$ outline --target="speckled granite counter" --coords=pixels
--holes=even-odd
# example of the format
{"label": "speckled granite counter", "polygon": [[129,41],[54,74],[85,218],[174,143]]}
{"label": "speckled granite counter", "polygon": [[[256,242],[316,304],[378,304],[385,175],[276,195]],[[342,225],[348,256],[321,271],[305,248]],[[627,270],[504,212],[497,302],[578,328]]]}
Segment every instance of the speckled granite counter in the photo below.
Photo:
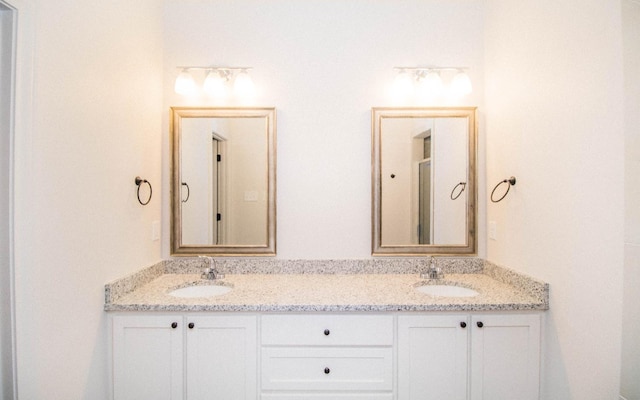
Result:
{"label": "speckled granite counter", "polygon": [[420,293],[414,287],[422,282],[419,273],[428,267],[429,259],[363,260],[287,260],[283,261],[227,260],[219,262],[218,269],[226,275],[223,284],[232,286],[233,290],[226,294],[207,298],[178,298],[167,294],[172,290],[194,284],[209,284],[213,282],[200,279],[201,261],[196,259],[167,260],[105,286],[105,311],[196,311],[261,312],[330,312],[439,311],[548,310],[548,285],[478,258],[439,258],[437,264],[444,270],[446,283],[472,288],[480,293],[473,297],[438,297]]}

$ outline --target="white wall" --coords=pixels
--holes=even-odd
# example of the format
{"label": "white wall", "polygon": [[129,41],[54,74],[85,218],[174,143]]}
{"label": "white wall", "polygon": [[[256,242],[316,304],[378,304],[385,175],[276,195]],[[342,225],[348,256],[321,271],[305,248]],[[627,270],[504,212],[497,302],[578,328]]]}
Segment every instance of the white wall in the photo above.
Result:
{"label": "white wall", "polygon": [[[388,245],[406,245],[418,243],[417,227],[418,223],[417,212],[417,195],[418,180],[414,164],[423,159],[424,151],[422,151],[420,159],[414,161],[414,158],[409,156],[413,153],[414,137],[429,129],[433,126],[433,120],[421,118],[383,118],[380,123],[380,144],[382,157],[381,168],[381,185],[384,189],[381,194],[381,244]],[[424,228],[430,230],[429,226]]]}
{"label": "white wall", "polygon": [[550,400],[565,399],[595,400],[616,399],[619,391],[622,305],[624,145],[622,101],[622,67],[620,2],[605,0],[521,0],[488,0],[486,4],[485,37],[487,164],[487,191],[500,180],[511,175],[517,176],[517,184],[502,203],[489,204],[487,220],[497,222],[497,241],[487,241],[487,258],[549,282],[551,290],[550,307],[545,319],[542,387],[541,398]]}
{"label": "white wall", "polygon": [[628,400],[640,399],[640,289],[640,230],[640,163],[640,96],[640,78],[638,74],[640,68],[640,2],[633,0],[622,0],[623,53],[624,58],[625,132],[625,254],[622,359],[621,394]]}
{"label": "white wall", "polygon": [[[21,24],[34,27],[32,49],[22,47],[19,51],[33,50],[34,65],[18,65],[20,71],[33,70],[33,102],[26,118],[32,125],[21,127],[16,144],[16,282],[18,378],[20,400],[63,399],[107,399],[108,385],[106,315],[103,311],[105,283],[158,261],[161,257],[159,241],[151,242],[151,222],[160,219],[161,181],[161,74],[162,53],[161,40],[162,4],[156,0],[108,1],[29,1],[31,13]],[[145,208],[137,203],[134,180],[136,174],[149,179],[156,195]],[[21,87],[21,92],[29,93],[29,88]]]}
{"label": "white wall", "polygon": [[[199,1],[167,0],[165,13],[164,94],[165,133],[168,129],[168,107],[174,105],[230,105],[234,103],[217,103],[201,98],[183,98],[172,92],[179,65],[206,65],[253,66],[251,73],[258,90],[256,105],[276,107],[278,115],[277,228],[278,258],[293,259],[369,258],[371,251],[371,134],[370,107],[392,105],[389,87],[395,77],[394,66],[447,65],[469,66],[474,92],[457,105],[480,105],[483,98],[483,44],[482,1],[448,0],[369,1],[365,0],[277,0]],[[167,206],[163,211],[164,233],[169,232],[168,220],[169,210]],[[163,159],[168,160],[168,140],[164,140]],[[168,184],[168,168],[164,167],[164,184]],[[168,238],[164,244],[163,255],[168,256]],[[169,204],[166,192],[164,204]]]}
{"label": "white wall", "polygon": [[181,239],[182,243],[193,245],[205,245],[214,243],[213,223],[212,188],[212,164],[213,160],[212,141],[212,126],[216,122],[210,119],[198,118],[183,118],[181,122],[182,133],[180,146],[182,155],[186,155],[181,157],[181,183],[186,183],[187,187],[181,185],[181,200],[186,202],[181,203],[182,235]]}
{"label": "white wall", "polygon": [[468,118],[434,119],[433,152],[433,180],[434,184],[433,201],[433,216],[434,234],[432,239],[436,244],[458,245],[467,243],[467,204],[466,200],[467,192],[463,192],[457,200],[451,200],[452,190],[461,182],[468,182],[469,158],[469,134],[469,123]]}
{"label": "white wall", "polygon": [[[235,245],[265,245],[267,241],[267,182],[266,178],[268,166],[267,153],[267,124],[265,118],[245,118],[229,120],[229,132],[225,158],[227,170],[227,213],[221,217],[227,219],[225,227],[230,231],[225,243]],[[247,192],[255,192],[257,198],[254,202],[246,199]]]}

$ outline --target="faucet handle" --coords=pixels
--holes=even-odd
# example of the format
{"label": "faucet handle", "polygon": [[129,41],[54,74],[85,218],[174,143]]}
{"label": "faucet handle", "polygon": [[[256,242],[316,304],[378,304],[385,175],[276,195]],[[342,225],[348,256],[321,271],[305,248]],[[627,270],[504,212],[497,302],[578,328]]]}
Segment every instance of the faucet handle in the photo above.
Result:
{"label": "faucet handle", "polygon": [[420,276],[423,279],[427,279],[431,280],[436,279],[443,279],[444,277],[441,267],[436,266],[435,257],[431,257],[429,267],[428,267],[426,272],[421,273]]}
{"label": "faucet handle", "polygon": [[216,264],[214,258],[210,256],[202,255],[198,255],[198,259],[199,258],[207,260],[205,261],[208,265],[209,268],[214,268]]}

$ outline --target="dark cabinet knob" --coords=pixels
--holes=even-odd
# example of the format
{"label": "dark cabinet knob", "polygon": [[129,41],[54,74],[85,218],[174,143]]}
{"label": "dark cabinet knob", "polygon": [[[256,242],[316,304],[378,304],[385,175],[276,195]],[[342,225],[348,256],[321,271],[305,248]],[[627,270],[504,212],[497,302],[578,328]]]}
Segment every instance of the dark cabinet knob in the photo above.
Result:
{"label": "dark cabinet knob", "polygon": [[330,372],[330,370],[327,366],[324,370],[325,375],[326,374],[329,374]]}
{"label": "dark cabinet knob", "polygon": [[191,321],[188,325],[189,330],[190,329],[193,329],[195,326],[196,325],[192,322]]}
{"label": "dark cabinet knob", "polygon": [[477,327],[480,328],[482,328],[484,326],[483,322],[479,321],[477,323]]}
{"label": "dark cabinet knob", "polygon": [[171,328],[176,329],[178,325],[178,324],[177,322],[172,322],[171,327]]}
{"label": "dark cabinet knob", "polygon": [[331,335],[330,334],[330,330],[329,329],[325,329],[324,331],[324,335],[327,336]]}
{"label": "dark cabinet knob", "polygon": [[461,328],[465,328],[467,327],[467,323],[463,321],[461,323],[460,321],[460,326]]}

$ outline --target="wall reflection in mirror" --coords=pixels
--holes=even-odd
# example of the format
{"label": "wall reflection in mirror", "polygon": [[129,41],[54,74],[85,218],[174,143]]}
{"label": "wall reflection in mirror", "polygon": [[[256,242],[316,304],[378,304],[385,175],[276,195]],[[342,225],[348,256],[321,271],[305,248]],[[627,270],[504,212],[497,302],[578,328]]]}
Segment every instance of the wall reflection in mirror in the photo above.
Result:
{"label": "wall reflection in mirror", "polygon": [[475,252],[475,149],[476,133],[474,108],[454,108],[450,109],[434,108],[375,108],[372,113],[373,123],[373,210],[373,253],[379,255],[392,254],[462,254]]}
{"label": "wall reflection in mirror", "polygon": [[173,108],[173,155],[172,188],[174,192],[172,198],[172,251],[174,255],[186,254],[273,255],[275,251],[275,109],[207,109]]}

